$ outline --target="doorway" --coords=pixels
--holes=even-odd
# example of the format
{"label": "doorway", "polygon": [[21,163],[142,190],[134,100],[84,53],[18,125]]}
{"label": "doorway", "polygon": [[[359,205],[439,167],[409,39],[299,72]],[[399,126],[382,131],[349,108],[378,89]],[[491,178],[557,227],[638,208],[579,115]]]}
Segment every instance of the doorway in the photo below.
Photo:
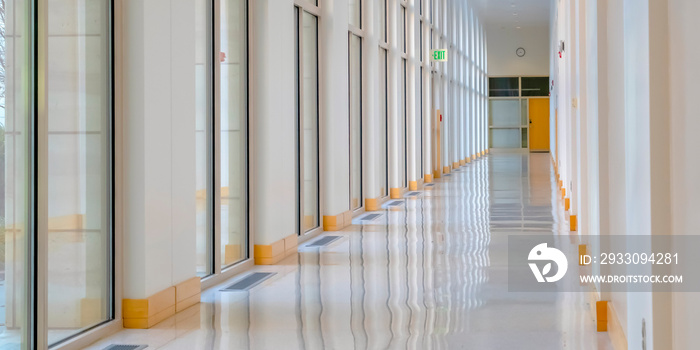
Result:
{"label": "doorway", "polygon": [[432,76],[430,82],[430,91],[432,104],[431,105],[431,114],[433,121],[431,124],[431,144],[432,142],[431,149],[433,153],[432,160],[433,178],[437,179],[441,177],[441,129],[441,111],[438,105],[438,92],[437,87],[440,86],[439,77],[435,72],[431,72]]}
{"label": "doorway", "polygon": [[530,142],[529,145],[530,152],[549,152],[549,118],[550,114],[549,107],[549,98],[530,98],[528,105]]}

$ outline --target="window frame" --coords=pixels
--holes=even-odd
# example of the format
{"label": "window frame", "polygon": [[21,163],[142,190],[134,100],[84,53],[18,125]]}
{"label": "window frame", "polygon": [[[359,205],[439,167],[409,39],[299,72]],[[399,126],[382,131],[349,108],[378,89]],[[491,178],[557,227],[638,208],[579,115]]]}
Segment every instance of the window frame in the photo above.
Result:
{"label": "window frame", "polygon": [[[323,230],[322,217],[323,199],[322,192],[322,156],[321,141],[322,119],[321,60],[322,44],[320,38],[321,17],[319,6],[307,0],[294,0],[295,14],[295,40],[298,47],[298,56],[295,57],[296,63],[295,69],[298,99],[294,106],[299,110],[295,117],[295,146],[298,150],[297,154],[295,174],[297,179],[296,184],[296,233],[299,244],[320,234]],[[302,33],[304,11],[316,18],[316,79],[316,146],[317,152],[316,171],[317,175],[316,192],[316,207],[317,226],[306,231],[303,226],[303,205],[304,201],[303,190],[303,158],[301,132],[304,127],[302,117],[304,102],[303,86],[301,85],[303,74],[303,54],[302,50],[304,39]]]}

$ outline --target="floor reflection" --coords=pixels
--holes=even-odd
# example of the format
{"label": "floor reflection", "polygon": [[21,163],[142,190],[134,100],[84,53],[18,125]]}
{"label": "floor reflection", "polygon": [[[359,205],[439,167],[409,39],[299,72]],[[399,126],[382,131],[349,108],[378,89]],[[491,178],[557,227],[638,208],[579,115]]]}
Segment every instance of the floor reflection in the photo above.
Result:
{"label": "floor reflection", "polygon": [[416,195],[405,198],[400,205],[386,206],[377,218],[363,221],[364,214],[356,217],[351,228],[332,234],[343,236],[324,248],[300,246],[298,255],[290,257],[277,266],[257,266],[254,271],[269,271],[278,273],[248,292],[220,292],[216,287],[203,293],[202,303],[148,330],[126,330],[94,345],[96,350],[114,342],[148,344],[153,348],[174,349],[391,349],[611,349],[606,334],[595,332],[593,321],[586,312],[585,295],[581,293],[509,293],[507,289],[507,236],[514,234],[554,234],[566,240],[569,234],[556,193],[548,154],[492,154],[462,168]]}

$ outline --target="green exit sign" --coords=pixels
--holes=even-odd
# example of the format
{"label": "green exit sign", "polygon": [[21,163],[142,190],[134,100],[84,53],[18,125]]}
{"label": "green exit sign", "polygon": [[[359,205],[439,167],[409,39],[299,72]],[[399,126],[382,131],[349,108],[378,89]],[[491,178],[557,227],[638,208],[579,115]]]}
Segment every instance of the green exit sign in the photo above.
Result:
{"label": "green exit sign", "polygon": [[432,61],[445,62],[447,61],[447,50],[432,50],[431,53],[431,59]]}

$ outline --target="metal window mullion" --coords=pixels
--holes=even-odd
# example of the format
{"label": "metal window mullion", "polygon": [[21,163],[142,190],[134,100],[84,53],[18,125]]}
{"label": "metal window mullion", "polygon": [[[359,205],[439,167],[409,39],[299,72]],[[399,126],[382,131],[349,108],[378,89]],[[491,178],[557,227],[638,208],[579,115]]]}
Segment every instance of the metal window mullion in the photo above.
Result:
{"label": "metal window mullion", "polygon": [[306,232],[305,222],[304,199],[305,180],[304,163],[305,159],[304,154],[304,94],[304,41],[303,28],[304,8],[298,7],[297,16],[298,53],[298,82],[295,83],[298,84],[298,121],[297,125],[298,143],[298,174],[299,178],[298,183],[298,189],[299,193],[298,197],[299,215],[298,219],[299,225],[298,230],[299,236],[303,236]]}
{"label": "metal window mullion", "polygon": [[32,3],[34,7],[31,14],[35,20],[32,24],[36,31],[33,37],[33,51],[30,57],[36,60],[33,68],[34,98],[30,126],[31,133],[30,144],[30,156],[31,162],[30,169],[31,179],[30,216],[33,252],[32,261],[34,266],[32,270],[33,314],[33,348],[40,349],[48,349],[48,219],[48,87],[48,0],[36,0]]}
{"label": "metal window mullion", "polygon": [[205,125],[206,165],[205,173],[206,183],[205,187],[206,191],[206,226],[205,233],[208,237],[206,246],[207,270],[205,278],[215,275],[214,244],[215,239],[214,228],[214,194],[213,167],[214,157],[213,134],[213,118],[211,117],[213,112],[213,64],[214,48],[210,46],[213,33],[212,19],[213,15],[213,0],[205,1],[206,20],[205,29],[205,38],[206,42],[204,67],[205,69],[205,84],[206,88],[205,99],[206,108]]}
{"label": "metal window mullion", "polygon": [[220,6],[220,0],[212,0],[211,6],[213,11],[209,11],[211,22],[211,26],[209,27],[212,32],[210,37],[212,46],[210,52],[211,56],[208,61],[212,64],[211,71],[211,84],[208,85],[212,88],[210,97],[211,107],[210,111],[212,118],[212,141],[213,152],[211,160],[213,165],[212,169],[213,173],[210,178],[213,183],[213,200],[212,207],[214,240],[213,249],[213,274],[220,274],[222,270],[221,257],[221,199],[221,178],[220,173],[221,161],[219,156],[221,153],[221,142],[220,103],[219,93],[220,91],[220,61],[219,57],[220,47]]}

